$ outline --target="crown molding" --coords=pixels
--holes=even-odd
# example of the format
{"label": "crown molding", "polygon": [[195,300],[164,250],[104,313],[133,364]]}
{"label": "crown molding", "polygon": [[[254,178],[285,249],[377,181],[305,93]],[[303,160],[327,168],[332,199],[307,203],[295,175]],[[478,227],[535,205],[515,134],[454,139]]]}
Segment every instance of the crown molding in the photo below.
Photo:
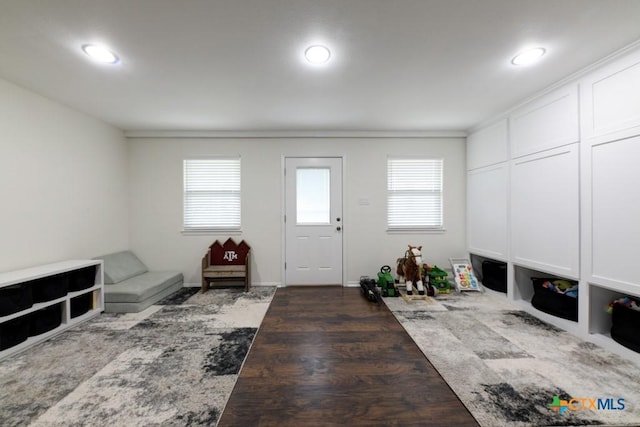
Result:
{"label": "crown molding", "polygon": [[469,135],[492,125],[501,120],[507,119],[515,111],[529,103],[534,101],[539,98],[570,84],[579,84],[581,80],[591,73],[616,61],[635,51],[640,49],[640,39],[617,50],[595,62],[573,73],[550,85],[531,96],[524,99],[502,112],[485,119],[469,128],[465,131]]}
{"label": "crown molding", "polygon": [[130,130],[124,132],[125,137],[130,138],[222,138],[226,139],[237,138],[465,138],[468,134],[464,131],[213,131],[215,130],[207,131],[145,130]]}

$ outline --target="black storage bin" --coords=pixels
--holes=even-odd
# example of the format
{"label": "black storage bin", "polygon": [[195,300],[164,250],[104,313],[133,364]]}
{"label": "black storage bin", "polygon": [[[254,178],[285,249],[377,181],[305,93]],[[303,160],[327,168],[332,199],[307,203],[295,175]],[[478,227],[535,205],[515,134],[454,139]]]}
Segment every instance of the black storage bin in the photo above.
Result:
{"label": "black storage bin", "polygon": [[25,309],[30,308],[33,304],[32,292],[30,283],[21,283],[1,288],[0,289],[0,317],[9,315]]}
{"label": "black storage bin", "polygon": [[506,263],[505,263],[486,260],[482,262],[482,284],[486,287],[490,289],[504,293],[507,293],[507,267]]}
{"label": "black storage bin", "polygon": [[612,318],[611,337],[620,344],[637,352],[640,352],[640,311],[634,310],[619,304],[613,304]]}
{"label": "black storage bin", "polygon": [[[546,313],[569,320],[578,322],[578,298],[574,298],[563,294],[557,293],[542,286],[545,281],[560,280],[556,278],[531,278],[533,283],[534,293],[531,303],[535,308]],[[568,281],[573,284],[578,284],[574,281]]]}
{"label": "black storage bin", "polygon": [[31,281],[33,300],[34,303],[50,301],[64,296],[68,293],[69,285],[69,279],[70,273],[63,273]]}
{"label": "black storage bin", "polygon": [[78,291],[86,289],[91,287],[95,285],[96,266],[94,265],[70,272],[69,275],[69,291]]}
{"label": "black storage bin", "polygon": [[0,350],[5,350],[23,342],[29,337],[29,320],[28,316],[23,316],[1,323],[0,324]]}
{"label": "black storage bin", "polygon": [[62,316],[62,304],[56,304],[54,305],[34,312],[30,314],[29,335],[32,336],[39,335],[54,329],[61,324]]}
{"label": "black storage bin", "polygon": [[70,317],[73,318],[80,316],[88,312],[92,308],[93,292],[85,294],[70,299]]}

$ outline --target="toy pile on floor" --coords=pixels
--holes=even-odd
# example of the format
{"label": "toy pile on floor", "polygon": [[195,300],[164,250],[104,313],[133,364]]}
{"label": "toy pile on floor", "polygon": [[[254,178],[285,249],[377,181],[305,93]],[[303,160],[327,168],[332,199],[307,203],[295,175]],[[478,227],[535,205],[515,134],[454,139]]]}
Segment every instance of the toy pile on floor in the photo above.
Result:
{"label": "toy pile on floor", "polygon": [[[435,265],[429,265],[423,262],[422,255],[422,246],[409,245],[404,255],[396,260],[396,279],[391,275],[392,268],[388,265],[383,265],[377,275],[377,281],[367,276],[361,276],[360,283],[364,296],[371,301],[380,303],[382,297],[402,297],[408,301],[415,299],[423,299],[427,301],[432,301],[427,298],[440,294],[449,294],[453,288],[458,292],[469,291],[483,291],[474,273],[470,261],[466,259],[450,258],[454,282],[449,282],[449,273]],[[549,282],[549,285],[555,289],[560,289],[562,293],[566,293],[571,296],[575,292],[577,297],[577,289],[563,283]],[[397,286],[402,280],[405,284],[406,292],[401,293]],[[418,295],[413,295],[416,290]]]}
{"label": "toy pile on floor", "polygon": [[[384,265],[377,274],[377,280],[368,276],[360,276],[360,284],[363,296],[372,302],[380,303],[382,297],[399,297],[403,295],[397,285],[399,281],[393,278],[390,266]],[[438,294],[447,294],[451,292],[452,286],[448,279],[448,273],[435,265],[431,266],[427,264],[423,264],[421,268],[422,278],[425,288],[421,295],[434,296]]]}
{"label": "toy pile on floor", "polygon": [[[434,296],[451,292],[452,286],[447,272],[436,265],[429,265],[422,262],[421,246],[413,246],[409,245],[404,257],[397,259],[396,267],[397,280],[392,275],[392,268],[388,265],[382,266],[377,274],[377,280],[368,276],[360,276],[360,283],[363,296],[372,302],[380,303],[383,297],[422,298]],[[397,285],[403,279],[406,285],[406,293],[401,293]],[[418,295],[414,296],[415,289]]]}

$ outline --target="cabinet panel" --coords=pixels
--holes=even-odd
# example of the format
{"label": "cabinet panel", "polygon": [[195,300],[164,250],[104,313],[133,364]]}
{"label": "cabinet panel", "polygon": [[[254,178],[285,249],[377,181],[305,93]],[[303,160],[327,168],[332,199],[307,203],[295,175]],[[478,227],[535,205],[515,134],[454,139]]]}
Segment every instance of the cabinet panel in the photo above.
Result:
{"label": "cabinet panel", "polygon": [[507,237],[508,163],[501,164],[468,172],[467,195],[468,242],[468,250],[473,253],[477,253],[503,260],[507,260]]}
{"label": "cabinet panel", "polygon": [[512,161],[511,198],[511,222],[512,260],[517,264],[571,278],[579,278],[579,156],[578,144],[574,144]]}
{"label": "cabinet panel", "polygon": [[571,85],[535,100],[514,112],[510,118],[510,135],[512,158],[515,158],[553,148],[577,142],[579,141],[578,91],[576,85]]}
{"label": "cabinet panel", "polygon": [[591,255],[593,276],[637,286],[640,294],[640,277],[634,267],[640,258],[640,206],[638,184],[640,180],[640,169],[637,164],[640,159],[640,136],[604,144],[592,147],[591,218]]}
{"label": "cabinet panel", "polygon": [[467,170],[470,170],[503,162],[508,161],[508,135],[507,120],[505,119],[492,125],[477,131],[469,135],[467,139]]}
{"label": "cabinet panel", "polygon": [[600,137],[616,134],[612,139],[640,134],[640,53],[635,53],[606,67],[584,79],[581,83],[582,91],[583,128],[586,137]]}

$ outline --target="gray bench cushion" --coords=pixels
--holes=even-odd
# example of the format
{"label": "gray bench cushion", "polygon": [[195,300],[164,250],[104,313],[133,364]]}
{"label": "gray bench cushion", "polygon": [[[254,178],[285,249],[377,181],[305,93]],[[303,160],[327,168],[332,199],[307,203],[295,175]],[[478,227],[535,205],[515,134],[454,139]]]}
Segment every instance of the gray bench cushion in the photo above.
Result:
{"label": "gray bench cushion", "polygon": [[143,301],[162,291],[166,288],[183,280],[182,274],[174,272],[148,272],[114,284],[105,285],[105,303],[118,302],[130,302],[134,303]]}
{"label": "gray bench cushion", "polygon": [[116,284],[147,272],[148,270],[146,266],[130,251],[123,251],[103,256],[96,258],[104,260],[104,284]]}

